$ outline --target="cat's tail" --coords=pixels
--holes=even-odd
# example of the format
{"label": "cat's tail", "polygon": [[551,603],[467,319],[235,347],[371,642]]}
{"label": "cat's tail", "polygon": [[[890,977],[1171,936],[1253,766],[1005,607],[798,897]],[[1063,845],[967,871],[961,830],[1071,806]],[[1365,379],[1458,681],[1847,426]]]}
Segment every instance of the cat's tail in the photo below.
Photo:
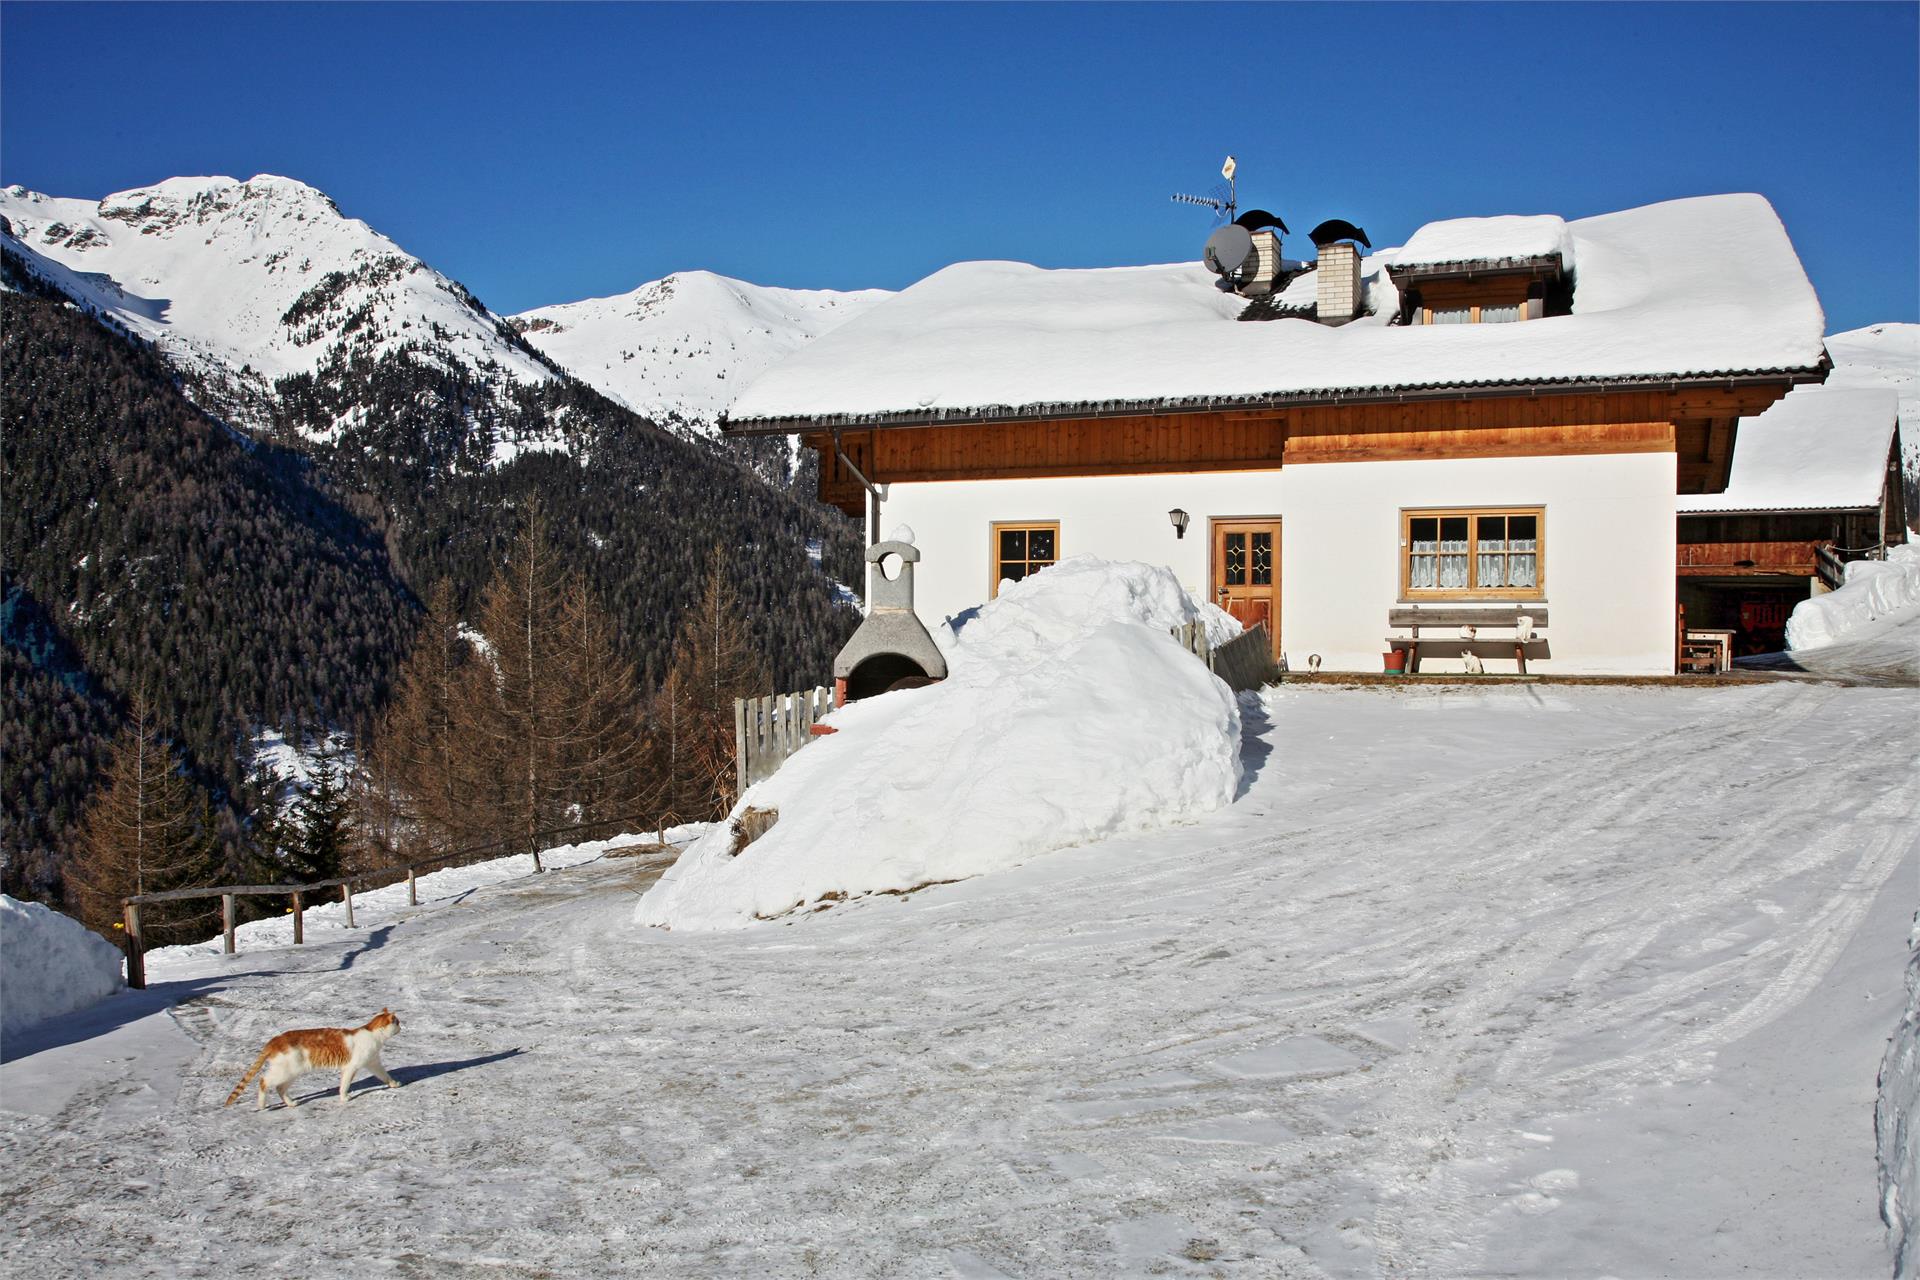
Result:
{"label": "cat's tail", "polygon": [[223,1106],[231,1105],[240,1097],[254,1077],[258,1075],[268,1060],[269,1052],[264,1049],[227,1098]]}

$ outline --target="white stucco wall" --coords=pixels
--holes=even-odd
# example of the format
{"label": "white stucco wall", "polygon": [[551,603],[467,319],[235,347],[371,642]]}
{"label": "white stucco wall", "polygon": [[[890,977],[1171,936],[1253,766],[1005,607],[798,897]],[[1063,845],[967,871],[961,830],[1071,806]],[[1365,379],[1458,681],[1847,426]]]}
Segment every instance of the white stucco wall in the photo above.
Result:
{"label": "white stucco wall", "polygon": [[[1530,669],[1543,674],[1670,674],[1675,590],[1675,457],[1671,453],[1297,465],[1280,471],[892,484],[875,524],[883,533],[910,524],[923,553],[916,579],[918,613],[931,624],[983,602],[990,591],[989,529],[994,522],[1058,521],[1062,557],[1085,553],[1167,565],[1198,595],[1208,591],[1211,518],[1279,516],[1282,520],[1281,644],[1295,668],[1316,651],[1330,670],[1379,671],[1388,629],[1385,616],[1400,594],[1400,511],[1410,507],[1544,507],[1548,657],[1529,657]],[[1423,671],[1460,670],[1460,657],[1429,646],[1422,659]],[[1187,537],[1177,540],[1166,513],[1177,506],[1190,513]],[[1489,671],[1512,670],[1511,660],[1488,659]]]}

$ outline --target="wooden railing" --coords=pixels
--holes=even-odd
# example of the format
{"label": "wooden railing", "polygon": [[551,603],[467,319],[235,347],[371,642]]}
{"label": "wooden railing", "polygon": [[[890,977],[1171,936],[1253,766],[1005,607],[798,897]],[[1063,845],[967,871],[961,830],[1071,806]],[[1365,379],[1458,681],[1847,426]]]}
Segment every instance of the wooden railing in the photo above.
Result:
{"label": "wooden railing", "polygon": [[735,700],[736,758],[737,783],[739,792],[774,774],[783,762],[811,740],[815,723],[833,707],[833,691],[825,687],[816,687],[810,690]]}
{"label": "wooden railing", "polygon": [[1183,624],[1172,629],[1173,636],[1183,647],[1206,663],[1211,670],[1237,692],[1253,690],[1272,682],[1276,672],[1270,637],[1265,622],[1259,622],[1224,644],[1214,648],[1208,641],[1203,623],[1196,621]]}
{"label": "wooden railing", "polygon": [[[145,988],[144,945],[140,908],[144,904],[221,898],[224,952],[230,955],[236,952],[235,898],[250,896],[283,896],[291,898],[294,944],[304,943],[304,908],[307,895],[338,887],[348,929],[354,927],[353,893],[355,885],[372,884],[381,888],[405,878],[409,905],[418,906],[417,877],[422,870],[458,866],[525,851],[525,837],[516,837],[453,850],[414,862],[370,870],[355,875],[294,884],[234,885],[195,887],[130,896],[122,899],[128,987]],[[536,843],[562,836],[612,828],[627,829],[643,819],[625,817],[533,833]],[[648,815],[642,828],[654,827],[663,846],[666,827],[680,825],[675,814]],[[535,872],[543,870],[535,853]]]}

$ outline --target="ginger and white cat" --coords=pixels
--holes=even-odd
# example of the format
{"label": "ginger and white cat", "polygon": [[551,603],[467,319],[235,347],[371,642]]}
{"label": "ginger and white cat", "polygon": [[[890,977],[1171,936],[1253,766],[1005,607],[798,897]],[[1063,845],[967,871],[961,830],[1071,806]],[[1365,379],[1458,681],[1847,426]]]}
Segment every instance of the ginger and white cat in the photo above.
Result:
{"label": "ginger and white cat", "polygon": [[314,1070],[341,1069],[339,1100],[345,1105],[354,1076],[364,1067],[394,1089],[401,1084],[384,1069],[379,1056],[381,1046],[399,1030],[399,1019],[386,1008],[360,1028],[322,1028],[287,1031],[270,1040],[223,1105],[235,1103],[255,1076],[259,1075],[257,1110],[266,1108],[269,1089],[278,1093],[284,1106],[291,1107],[298,1104],[287,1092],[289,1085],[300,1076]]}

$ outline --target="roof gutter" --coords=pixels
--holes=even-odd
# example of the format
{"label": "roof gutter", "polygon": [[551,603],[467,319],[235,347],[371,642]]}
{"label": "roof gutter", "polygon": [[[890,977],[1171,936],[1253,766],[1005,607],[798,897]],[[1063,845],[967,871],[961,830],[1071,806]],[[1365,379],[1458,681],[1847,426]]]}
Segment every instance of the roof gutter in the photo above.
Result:
{"label": "roof gutter", "polygon": [[784,435],[815,431],[861,430],[1132,417],[1166,417],[1208,412],[1415,403],[1573,394],[1606,394],[1654,391],[1721,390],[1824,382],[1831,364],[1823,354],[1821,364],[1804,368],[1698,377],[1675,376],[1636,378],[1441,385],[1400,389],[1379,388],[1148,401],[1120,401],[927,413],[903,412],[722,420],[722,434],[728,436]]}

